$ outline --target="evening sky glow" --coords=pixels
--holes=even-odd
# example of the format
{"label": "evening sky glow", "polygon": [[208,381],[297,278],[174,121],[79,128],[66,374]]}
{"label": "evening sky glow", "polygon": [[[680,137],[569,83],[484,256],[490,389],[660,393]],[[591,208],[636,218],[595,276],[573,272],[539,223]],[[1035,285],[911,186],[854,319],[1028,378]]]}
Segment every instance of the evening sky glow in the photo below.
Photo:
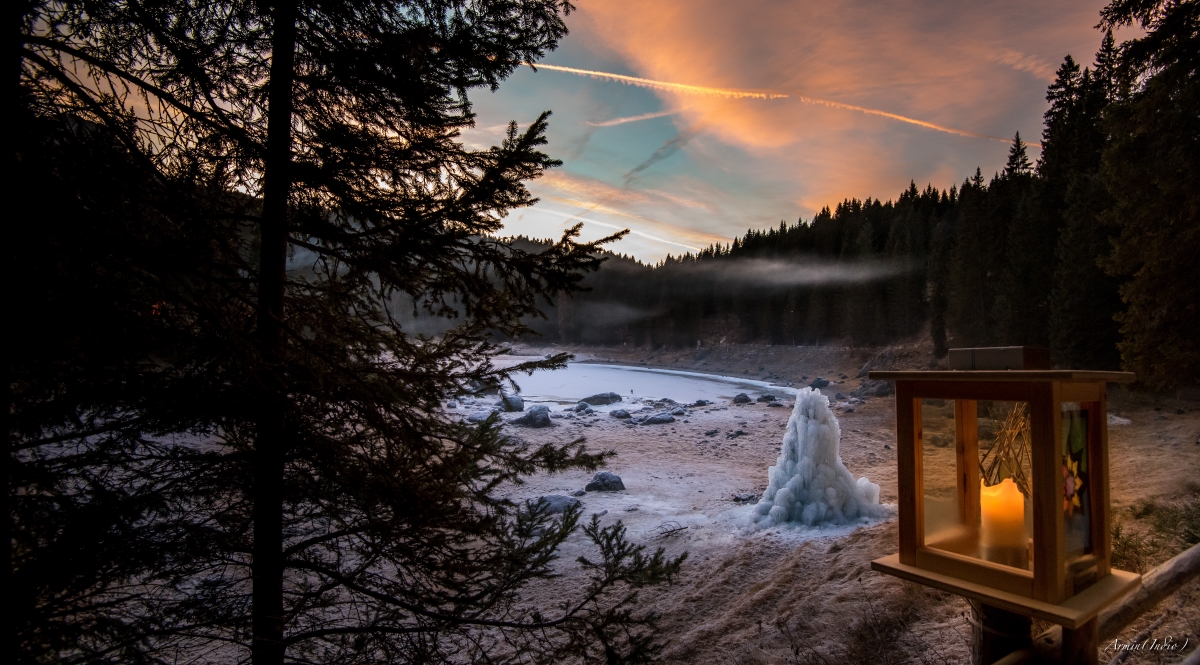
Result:
{"label": "evening sky glow", "polygon": [[493,93],[476,91],[477,126],[462,135],[468,144],[481,147],[498,143],[509,119],[525,126],[542,111],[551,109],[548,152],[565,163],[529,185],[539,204],[509,214],[504,233],[547,238],[578,222],[588,240],[627,227],[634,232],[610,248],[651,262],[785,221],[792,224],[848,197],[894,199],[911,181],[945,190],[981,168],[988,177],[1003,167],[1009,147],[1001,140],[1019,131],[1030,144],[1040,140],[1046,88],[1066,54],[1089,66],[1102,36],[1094,27],[1104,1],[908,2],[753,2],[582,0],[567,21],[572,33],[534,69],[522,66]]}

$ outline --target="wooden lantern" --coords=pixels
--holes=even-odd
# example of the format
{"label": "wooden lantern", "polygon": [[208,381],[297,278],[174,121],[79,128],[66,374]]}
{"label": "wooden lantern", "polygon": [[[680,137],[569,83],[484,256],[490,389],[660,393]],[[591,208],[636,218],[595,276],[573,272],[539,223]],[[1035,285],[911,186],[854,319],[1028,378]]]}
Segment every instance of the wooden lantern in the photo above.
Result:
{"label": "wooden lantern", "polygon": [[1089,629],[1091,642],[1098,612],[1139,583],[1140,575],[1110,568],[1110,549],[1106,382],[1132,382],[1133,373],[1048,369],[1048,355],[1037,350],[1009,347],[1001,349],[952,349],[949,371],[872,371],[868,378],[895,381],[898,455],[899,513],[899,553],[872,562],[875,570],[951,592],[1001,610],[1062,625],[1067,630]]}

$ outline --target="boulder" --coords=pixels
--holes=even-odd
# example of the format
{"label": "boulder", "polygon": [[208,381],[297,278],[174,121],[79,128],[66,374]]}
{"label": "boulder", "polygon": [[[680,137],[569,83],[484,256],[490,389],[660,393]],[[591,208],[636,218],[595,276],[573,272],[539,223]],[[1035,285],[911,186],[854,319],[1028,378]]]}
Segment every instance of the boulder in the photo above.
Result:
{"label": "boulder", "polygon": [[511,424],[536,428],[542,428],[551,426],[550,416],[548,407],[544,405],[534,405],[524,415],[511,421]]}
{"label": "boulder", "polygon": [[578,499],[563,495],[546,495],[535,499],[531,499],[528,503],[532,506],[542,504],[544,510],[550,514],[561,514],[580,505],[580,501]]}
{"label": "boulder", "polygon": [[706,406],[712,403],[712,402],[703,399],[699,399],[694,402],[692,406],[697,407],[701,407]]}
{"label": "boulder", "polygon": [[467,419],[470,423],[480,423],[488,419],[492,414],[498,412],[495,410],[490,411],[477,411],[470,414]]}
{"label": "boulder", "polygon": [[605,471],[600,471],[595,474],[592,481],[585,486],[585,490],[589,492],[598,491],[623,491],[626,489],[620,477],[613,473]]}
{"label": "boulder", "polygon": [[520,394],[509,394],[501,393],[499,401],[494,405],[505,412],[520,412],[524,410],[524,401]]}
{"label": "boulder", "polygon": [[739,393],[733,398],[732,402],[735,404],[743,404],[751,402],[751,398],[747,394],[743,393]]}
{"label": "boulder", "polygon": [[641,419],[640,424],[645,425],[649,425],[666,424],[675,422],[675,418],[670,413],[662,412],[663,413],[654,414]]}
{"label": "boulder", "polygon": [[614,392],[608,392],[606,393],[601,393],[584,398],[583,398],[582,402],[592,405],[607,405],[622,401],[622,397],[618,394]]}
{"label": "boulder", "polygon": [[671,415],[682,416],[686,415],[686,410],[682,407],[677,407],[671,411]]}
{"label": "boulder", "polygon": [[819,389],[824,388],[830,385],[830,382],[822,377],[818,377],[809,384],[810,388]]}
{"label": "boulder", "polygon": [[768,403],[776,401],[778,399],[774,395],[768,394],[764,394],[757,398],[756,402],[764,403]]}
{"label": "boulder", "polygon": [[589,409],[590,409],[590,405],[585,402],[580,401],[576,406],[570,408],[571,411],[578,413],[580,413]]}
{"label": "boulder", "polygon": [[453,400],[452,400],[447,403],[447,408],[453,409],[457,408],[457,403]]}
{"label": "boulder", "polygon": [[550,427],[550,408],[545,405],[536,405],[531,407],[522,417],[512,421],[512,425],[520,425],[524,427]]}
{"label": "boulder", "polygon": [[615,409],[609,412],[609,414],[611,417],[619,419],[629,419],[631,416],[627,410],[623,409]]}

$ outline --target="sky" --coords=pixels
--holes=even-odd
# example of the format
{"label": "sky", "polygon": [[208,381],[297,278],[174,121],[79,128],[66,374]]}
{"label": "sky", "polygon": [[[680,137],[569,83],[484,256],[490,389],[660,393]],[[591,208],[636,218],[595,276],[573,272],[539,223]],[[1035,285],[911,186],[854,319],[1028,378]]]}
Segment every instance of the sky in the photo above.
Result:
{"label": "sky", "polygon": [[533,68],[521,67],[494,92],[479,89],[472,94],[478,124],[462,134],[466,143],[483,148],[499,142],[509,121],[525,127],[543,111],[552,111],[545,150],[564,164],[526,184],[540,202],[507,215],[505,234],[557,239],[566,228],[582,221],[584,239],[595,239],[628,227],[632,233],[609,248],[649,262],[731,240],[745,231],[795,223],[847,198],[893,200],[911,182],[947,189],[981,168],[987,177],[1004,167],[1013,133],[1034,144],[1040,139],[1047,87],[1066,54],[1089,66],[1102,36],[1094,27],[1104,0],[904,0],[898,1],[802,0],[578,0],[567,21],[571,33]]}

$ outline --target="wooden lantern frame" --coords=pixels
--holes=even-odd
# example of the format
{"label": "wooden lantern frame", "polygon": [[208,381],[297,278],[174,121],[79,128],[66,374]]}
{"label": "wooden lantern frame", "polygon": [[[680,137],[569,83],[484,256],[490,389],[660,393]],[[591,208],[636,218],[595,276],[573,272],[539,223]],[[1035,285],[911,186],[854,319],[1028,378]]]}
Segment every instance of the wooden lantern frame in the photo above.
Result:
{"label": "wooden lantern frame", "polygon": [[[873,569],[927,585],[1026,616],[1038,618],[1076,630],[1139,582],[1140,575],[1111,568],[1110,506],[1108,474],[1107,382],[1132,382],[1133,373],[1065,370],[953,370],[949,371],[870,371],[869,379],[895,381],[898,457],[899,513],[899,553],[872,562]],[[922,399],[954,400],[955,420],[956,480],[960,509],[967,515],[978,515],[980,483],[976,402],[986,400],[1029,403],[1030,418],[1033,522],[1032,570],[1019,569],[925,545],[922,413]],[[1091,552],[1072,557],[1067,555],[1063,515],[1061,403],[1078,402],[1088,410],[1088,442]]]}

